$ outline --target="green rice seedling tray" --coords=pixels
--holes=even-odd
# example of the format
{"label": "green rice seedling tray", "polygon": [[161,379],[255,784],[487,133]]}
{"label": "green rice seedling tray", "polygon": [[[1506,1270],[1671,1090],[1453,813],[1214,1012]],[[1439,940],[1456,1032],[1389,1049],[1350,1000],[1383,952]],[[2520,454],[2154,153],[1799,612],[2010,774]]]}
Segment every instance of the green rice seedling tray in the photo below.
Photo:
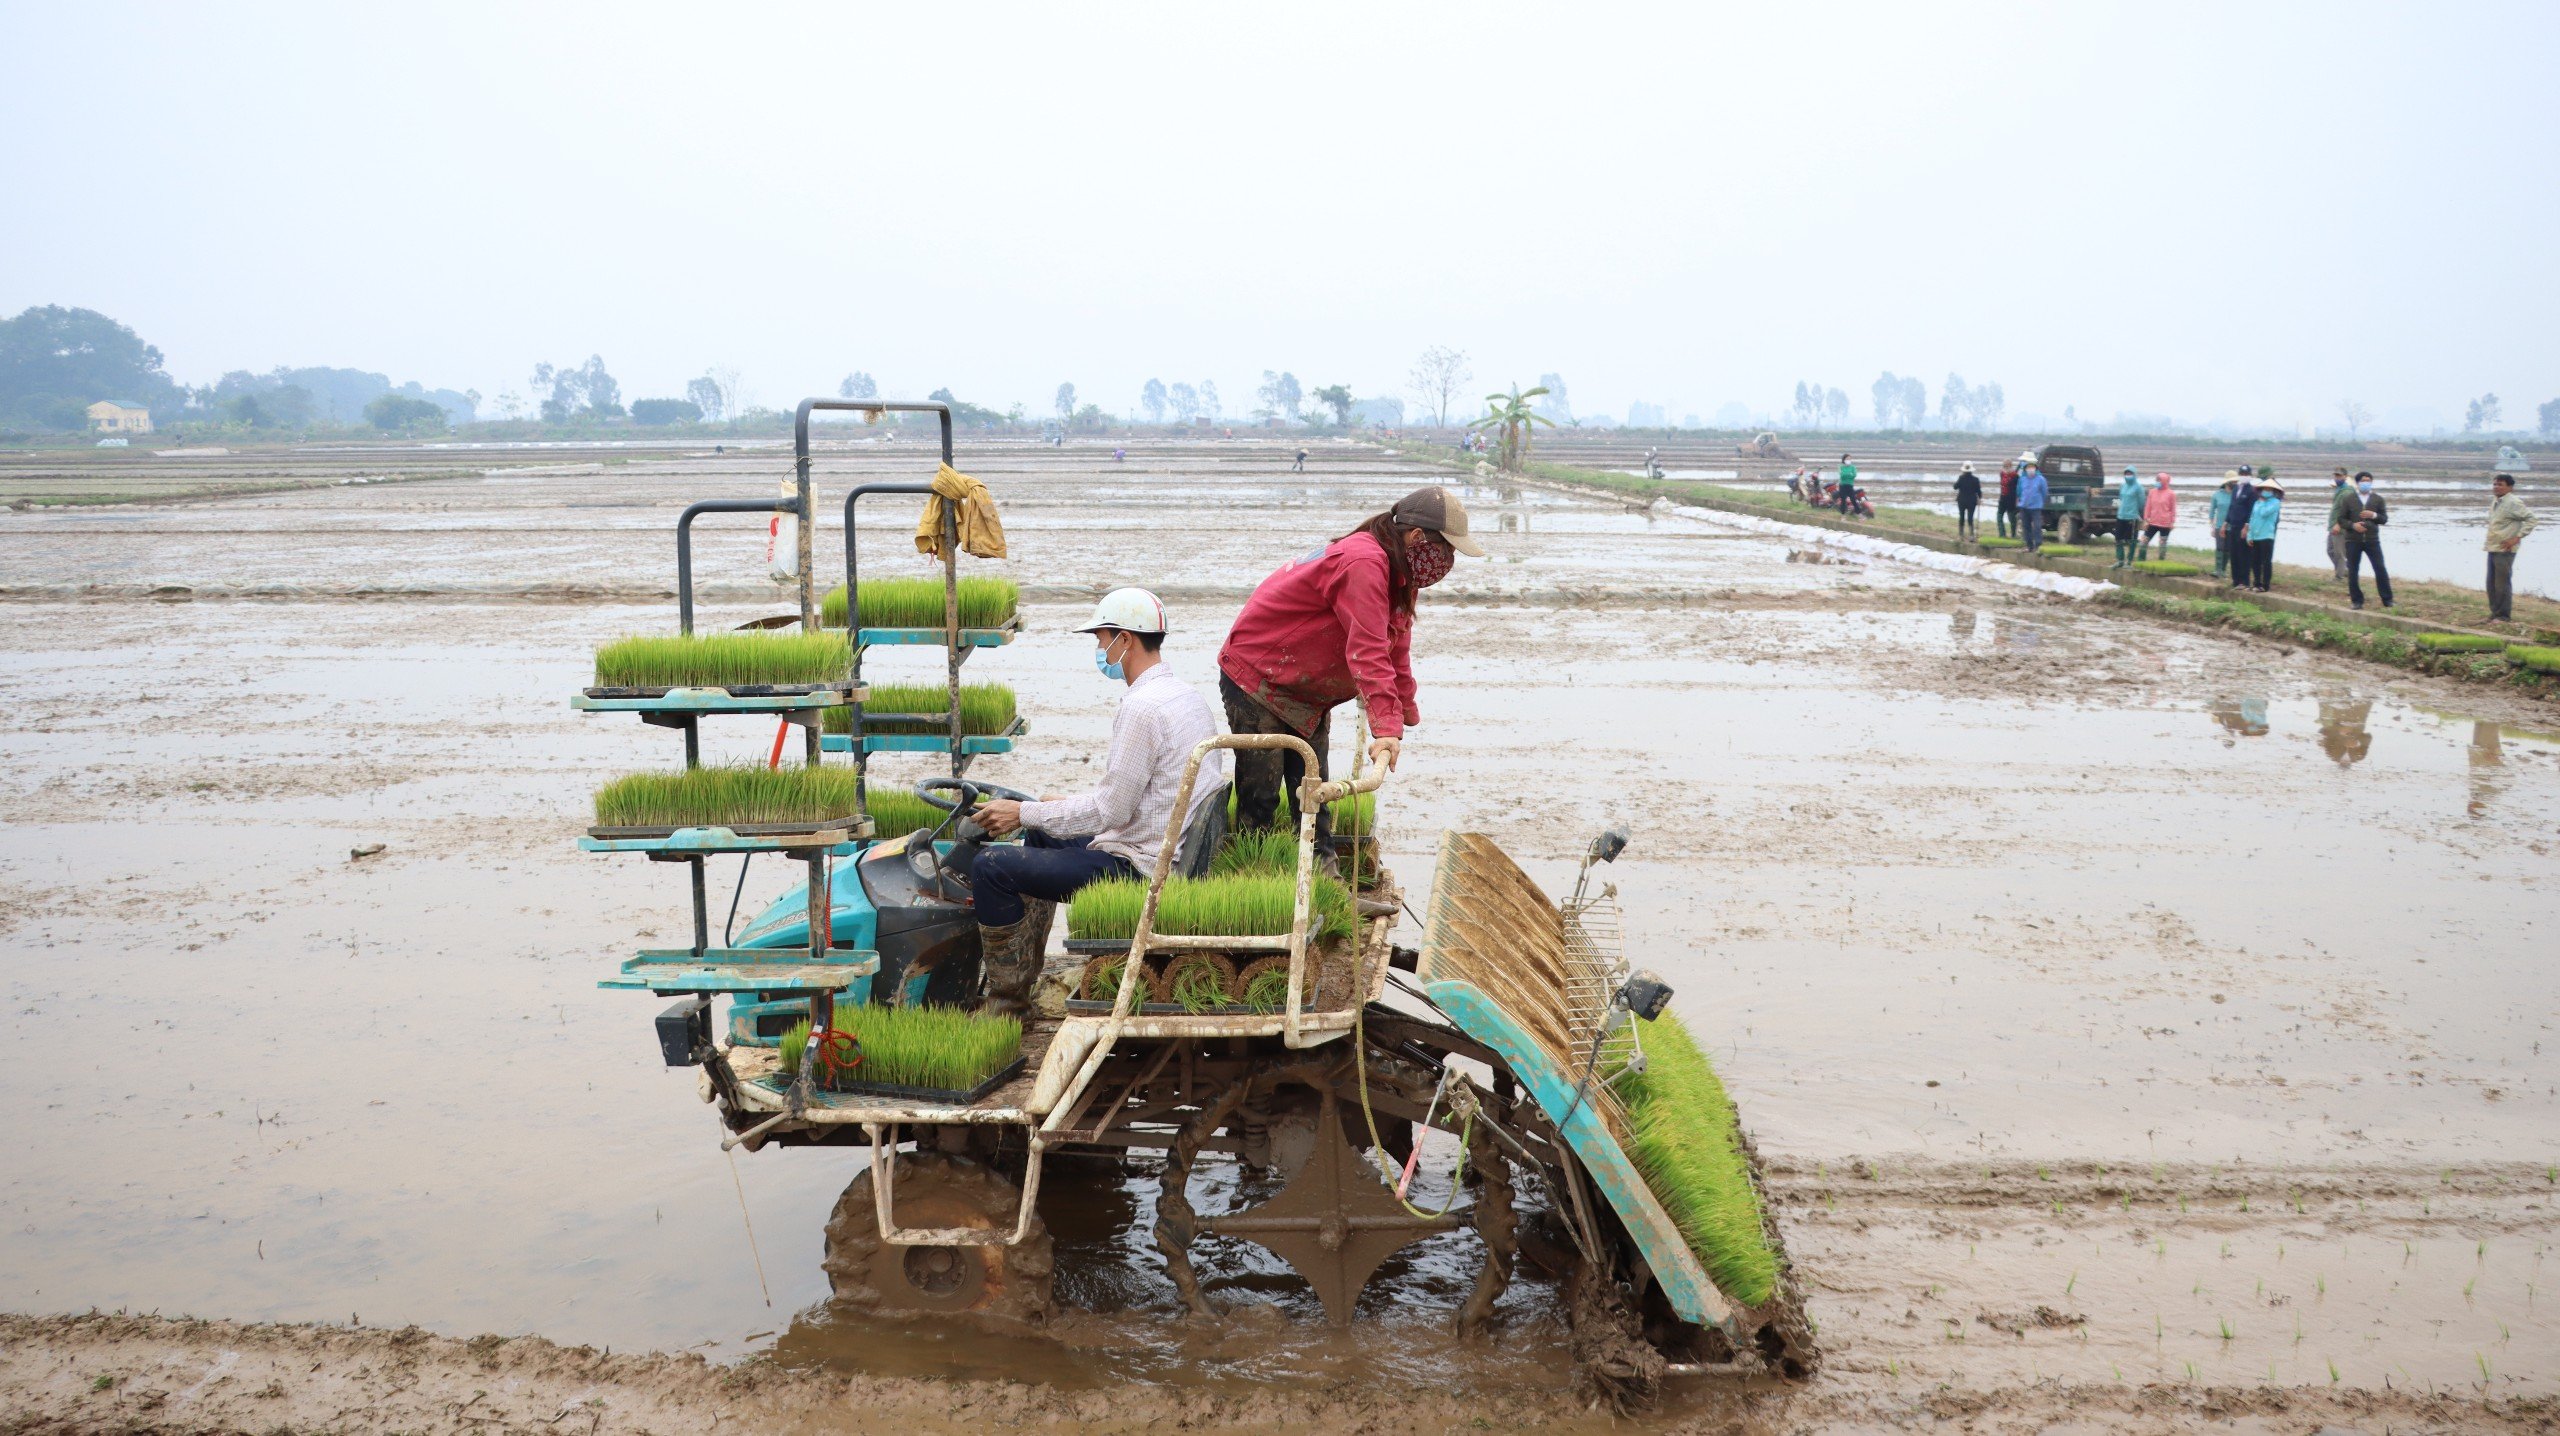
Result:
{"label": "green rice seedling tray", "polygon": [[[861,741],[864,753],[898,752],[905,753],[948,753],[951,746],[948,734],[880,734],[866,733]],[[961,750],[964,755],[1002,754],[1013,751],[1016,739],[1027,732],[1027,724],[1018,718],[1003,732],[963,736]],[[821,744],[822,751],[828,753],[850,753],[853,746],[851,734],[824,734]]]}
{"label": "green rice seedling tray", "polygon": [[2536,672],[2560,674],[2560,648],[2529,645],[2508,645],[2503,654],[2511,664]]}
{"label": "green rice seedling tray", "polygon": [[2199,566],[2179,561],[2149,560],[2136,560],[2130,565],[2134,571],[2157,576],[2185,577],[2199,575],[2202,571]]}
{"label": "green rice seedling tray", "polygon": [[[1133,1005],[1132,1015],[1150,1017],[1243,1017],[1260,1018],[1281,1016],[1284,1008],[1257,1009],[1238,1001],[1195,1011],[1178,1004],[1149,1001]],[[1069,1015],[1086,1016],[1109,1015],[1114,1009],[1114,1002],[1073,997],[1064,1004]],[[1300,1014],[1317,1013],[1312,992],[1302,993]]]}
{"label": "green rice seedling tray", "polygon": [[2006,550],[2024,548],[2024,540],[2005,537],[1996,536],[1974,540],[1978,547]]}
{"label": "green rice seedling tray", "polygon": [[842,634],[729,632],[705,635],[652,635],[631,637],[604,645],[595,652],[593,687],[651,689],[702,687],[822,685],[840,681],[851,672],[852,648]]}
{"label": "green rice seedling tray", "polygon": [[773,949],[709,948],[698,954],[689,949],[644,950],[621,964],[621,976],[598,981],[600,989],[645,990],[664,994],[840,991],[874,975],[879,967],[877,953],[866,949],[830,948],[824,962],[813,962],[806,947]]}
{"label": "green rice seedling tray", "polygon": [[[949,592],[942,577],[910,576],[866,579],[861,585],[860,626],[865,632],[927,632],[940,643]],[[957,579],[956,594],[959,626],[965,631],[988,632],[1006,631],[1018,627],[1019,587],[1013,580],[973,574]],[[821,598],[821,627],[842,629],[846,624],[846,588],[839,584]]]}
{"label": "green rice seedling tray", "polygon": [[2047,557],[2075,558],[2083,556],[2087,551],[2084,547],[2070,544],[2048,544],[2036,551]]}
{"label": "green rice seedling tray", "polygon": [[[857,1105],[865,1099],[954,1107],[972,1106],[1027,1071],[1027,1057],[1017,1056],[1011,1063],[969,1090],[912,1087],[886,1083],[846,1082],[811,1093],[813,1100],[821,1106]],[[777,1093],[786,1091],[792,1083],[776,1072],[752,1080],[757,1084]]]}
{"label": "green rice seedling tray", "polygon": [[866,688],[848,683],[800,685],[685,686],[655,689],[642,687],[588,688],[572,699],[573,709],[591,712],[682,713],[712,714],[725,713],[773,714],[839,707],[868,698]]}
{"label": "green rice seedling tray", "polygon": [[700,826],[679,828],[652,835],[589,834],[578,839],[582,852],[700,853],[705,854],[762,852],[844,845],[872,835],[868,817],[822,826],[779,825],[781,832],[742,832],[731,826]]}
{"label": "green rice seedling tray", "polygon": [[2507,640],[2491,635],[2432,633],[2423,633],[2416,636],[2415,641],[2419,646],[2434,652],[2502,653],[2510,646]]}
{"label": "green rice seedling tray", "polygon": [[[939,628],[917,629],[864,628],[858,631],[857,641],[863,647],[897,646],[945,646],[945,631]],[[1019,636],[1019,621],[1010,621],[1002,627],[986,629],[961,629],[958,646],[964,648],[989,648],[1005,646]]]}
{"label": "green rice seedling tray", "polygon": [[[1290,931],[1295,908],[1295,876],[1288,873],[1231,873],[1195,879],[1173,878],[1166,883],[1156,915],[1156,930],[1168,936],[1266,937]],[[1137,878],[1099,880],[1080,889],[1068,904],[1069,940],[1124,938],[1134,934],[1148,884]],[[1349,938],[1358,931],[1355,905],[1339,881],[1318,876],[1310,896],[1308,937],[1312,941],[1328,937]]]}

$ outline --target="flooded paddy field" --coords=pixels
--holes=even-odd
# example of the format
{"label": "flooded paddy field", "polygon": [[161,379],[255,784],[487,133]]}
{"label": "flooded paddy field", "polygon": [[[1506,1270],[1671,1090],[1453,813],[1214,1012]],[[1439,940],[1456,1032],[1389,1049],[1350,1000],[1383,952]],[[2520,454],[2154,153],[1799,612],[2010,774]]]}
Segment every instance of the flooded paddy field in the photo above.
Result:
{"label": "flooded paddy field", "polygon": [[[1827,1358],[1802,1390],[1684,1379],[1647,1425],[1759,1431],[1929,1424],[2544,1429],[2560,1378],[2549,1256],[2558,1199],[2560,718],[2548,705],[2125,617],[2029,592],[1523,486],[1463,489],[1489,550],[1427,596],[1415,646],[1423,717],[1382,808],[1390,859],[1419,911],[1441,829],[1487,831],[1554,891],[1595,829],[1627,819],[1636,839],[1616,868],[1633,960],[1665,973],[1753,1131]],[[683,889],[662,870],[575,851],[594,785],[669,758],[665,734],[568,710],[595,643],[670,625],[673,516],[691,499],[771,493],[788,459],[763,452],[649,455],[126,509],[0,513],[0,695],[12,713],[0,840],[0,960],[13,1157],[0,1174],[1,1387],[13,1408],[67,1412],[160,1390],[156,1419],[397,1429],[493,1389],[540,1420],[600,1392],[599,1429],[701,1427],[714,1409],[802,1429],[1193,1422],[1260,1429],[1577,1426],[1553,1289],[1517,1282],[1487,1345],[1444,1335],[1472,1263],[1465,1234],[1416,1245],[1372,1286],[1347,1337],[1258,1248],[1230,1247],[1204,1269],[1222,1321],[1186,1322],[1151,1244],[1152,1173],[1097,1163],[1053,1179],[1062,1317],[1037,1335],[881,1325],[829,1311],[818,1232],[861,1159],[832,1149],[723,1156],[690,1074],[660,1066],[645,998],[593,988],[628,949],[684,930]],[[1175,671],[1209,685],[1218,636],[1261,574],[1434,476],[1372,449],[1232,443],[1043,447],[962,443],[961,464],[997,494],[1028,601],[1022,642],[971,662],[1020,694],[1031,737],[976,772],[1037,791],[1086,781],[1115,698],[1072,631],[1095,592],[1129,581],[1168,595]],[[754,519],[709,518],[696,541],[708,625],[781,612]],[[929,449],[906,440],[827,449],[819,488],[927,472]],[[376,1335],[413,1324],[446,1338],[517,1337],[753,1363],[742,1368]],[[319,1369],[338,1406],[258,1405],[248,1372]],[[863,556],[912,572],[912,509],[863,513]],[[192,1328],[48,1319],[94,1309],[363,1330]],[[759,757],[772,734],[743,721],[708,756]],[[748,911],[788,881],[771,863],[746,871]],[[884,656],[879,677],[926,676],[936,658]]]}

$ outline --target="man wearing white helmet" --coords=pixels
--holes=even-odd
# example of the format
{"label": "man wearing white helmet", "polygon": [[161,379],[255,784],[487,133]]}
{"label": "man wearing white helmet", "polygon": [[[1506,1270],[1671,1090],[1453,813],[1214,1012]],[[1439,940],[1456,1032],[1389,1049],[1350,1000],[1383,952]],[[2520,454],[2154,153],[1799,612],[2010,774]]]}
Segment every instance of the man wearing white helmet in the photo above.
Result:
{"label": "man wearing white helmet", "polygon": [[[998,838],[1020,829],[1022,845],[992,844],[980,849],[971,871],[979,928],[987,1009],[1017,1015],[1027,1012],[1055,905],[1090,883],[1106,877],[1151,876],[1189,755],[1198,744],[1219,734],[1218,722],[1207,700],[1164,666],[1160,651],[1167,627],[1162,601],[1146,589],[1120,588],[1103,597],[1084,631],[1096,638],[1095,665],[1105,678],[1125,683],[1098,789],[1090,793],[1031,802],[992,799],[974,811],[976,824]],[[1191,798],[1194,809],[1227,780],[1227,753],[1222,749],[1205,757]]]}

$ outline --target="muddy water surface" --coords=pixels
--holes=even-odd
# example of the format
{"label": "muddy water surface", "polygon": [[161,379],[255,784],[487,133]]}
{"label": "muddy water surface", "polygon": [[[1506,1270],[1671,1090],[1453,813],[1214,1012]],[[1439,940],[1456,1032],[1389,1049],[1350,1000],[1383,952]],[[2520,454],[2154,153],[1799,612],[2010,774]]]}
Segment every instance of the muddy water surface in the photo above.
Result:
{"label": "muddy water surface", "polygon": [[[2539,1265],[2552,1235],[2555,842],[2560,840],[2560,722],[2509,699],[2127,620],[1947,575],[1797,559],[1819,551],[1532,491],[1469,490],[1497,560],[1464,566],[1427,605],[1416,647],[1424,718],[1387,804],[1393,865],[1418,890],[1441,827],[1486,830],[1558,889],[1591,831],[1623,817],[1637,841],[1616,869],[1633,957],[1669,975],[1757,1138],[1839,1382],[1987,1387],[2035,1379],[2327,1383],[2551,1391],[2559,1346]],[[507,1332],[877,1370],[1231,1384],[1375,1374],[1489,1393],[1560,1384],[1565,1358],[1549,1292],[1522,1282],[1494,1349],[1456,1349],[1439,1333],[1473,1267],[1464,1236],[1423,1246],[1368,1294],[1375,1323],[1342,1340],[1314,1323],[1303,1290],[1250,1247],[1214,1256],[1225,1325],[1182,1324],[1147,1240],[1153,1177],[1108,1166],[1076,1175],[1058,1212],[1061,1290],[1094,1312],[1015,1342],[861,1322],[825,1309],[817,1232],[859,1159],[824,1151],[723,1158],[690,1076],[659,1067],[642,999],[592,987],[627,949],[683,930],[683,888],[662,870],[573,851],[594,784],[674,756],[665,734],[568,712],[595,642],[668,622],[663,602],[493,602],[479,590],[564,575],[663,586],[665,528],[681,501],[762,482],[706,462],[662,474],[518,482],[496,533],[432,529],[494,486],[434,483],[158,511],[125,541],[7,522],[0,581],[342,586],[350,570],[426,574],[455,593],[393,601],[23,601],[0,606],[0,688],[14,715],[0,834],[0,985],[15,1062],[0,1077],[20,1158],[0,1171],[0,1303],[29,1312],[111,1308]],[[1206,684],[1215,638],[1258,573],[1411,487],[1415,475],[1366,460],[1302,478],[1240,446],[1218,461],[1000,454],[990,463],[1026,582],[1094,587],[1173,574],[1176,671]],[[1112,711],[1065,601],[1032,605],[1023,642],[972,663],[1020,692],[1033,737],[983,774],[1033,789],[1088,781]],[[704,546],[708,623],[758,615],[760,544]],[[751,722],[714,736],[712,755],[759,756],[772,735]],[[749,911],[786,881],[750,867]]]}

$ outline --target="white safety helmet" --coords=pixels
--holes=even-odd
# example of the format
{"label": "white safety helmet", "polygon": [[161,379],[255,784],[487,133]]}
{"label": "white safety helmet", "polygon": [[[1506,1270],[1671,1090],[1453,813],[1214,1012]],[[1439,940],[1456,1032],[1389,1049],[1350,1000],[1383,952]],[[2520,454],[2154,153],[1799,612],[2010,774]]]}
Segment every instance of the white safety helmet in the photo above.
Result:
{"label": "white safety helmet", "polygon": [[1099,601],[1090,622],[1074,631],[1090,633],[1106,628],[1138,633],[1162,635],[1168,628],[1164,606],[1158,597],[1150,591],[1134,587],[1123,587],[1109,592]]}

